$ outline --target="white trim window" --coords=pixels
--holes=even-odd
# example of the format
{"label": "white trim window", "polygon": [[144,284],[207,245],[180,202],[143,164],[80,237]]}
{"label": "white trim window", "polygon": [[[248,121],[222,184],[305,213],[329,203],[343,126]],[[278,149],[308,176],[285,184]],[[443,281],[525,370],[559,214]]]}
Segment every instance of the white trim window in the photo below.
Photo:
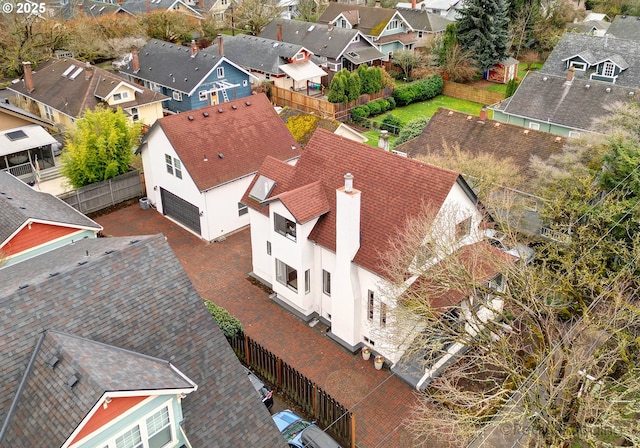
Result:
{"label": "white trim window", "polygon": [[182,168],[180,160],[165,153],[165,162],[167,173],[171,174],[180,179],[182,179]]}
{"label": "white trim window", "polygon": [[130,110],[131,117],[134,122],[140,121],[139,120],[139,111],[137,107],[132,107]]}
{"label": "white trim window", "polygon": [[125,99],[128,99],[129,95],[127,91],[122,91],[124,92],[115,93],[113,96],[113,100],[116,101],[121,101]]}
{"label": "white trim window", "polygon": [[45,118],[48,120],[53,121],[54,118],[53,109],[49,106],[45,104],[44,106],[44,110]]}
{"label": "white trim window", "polygon": [[240,202],[238,202],[238,216],[242,216],[248,213],[248,206]]}
{"label": "white trim window", "polygon": [[182,92],[177,91],[173,91],[172,94],[173,99],[176,101],[182,101]]}
{"label": "white trim window", "polygon": [[175,441],[175,437],[172,425],[172,417],[168,406],[166,405],[161,408],[138,423],[134,426],[121,433],[107,444],[105,448],[158,448],[166,446]]}
{"label": "white trim window", "polygon": [[296,223],[278,214],[274,213],[274,231],[296,242]]}
{"label": "white trim window", "polygon": [[615,65],[611,62],[605,62],[603,68],[602,74],[603,76],[612,78],[614,77],[615,69]]}
{"label": "white trim window", "polygon": [[298,291],[297,278],[297,270],[289,266],[285,263],[278,259],[276,259],[276,280],[280,283],[288,287],[296,292]]}
{"label": "white trim window", "polygon": [[586,71],[587,67],[587,64],[583,62],[579,62],[573,61],[570,63],[570,67],[574,67],[574,70],[582,71]]}
{"label": "white trim window", "polygon": [[540,128],[540,123],[530,122],[528,126],[530,130],[531,129],[534,130],[539,130]]}
{"label": "white trim window", "polygon": [[220,78],[224,78],[224,67],[218,67],[216,71],[217,77]]}
{"label": "white trim window", "polygon": [[201,90],[203,91],[199,91],[198,94],[199,101],[206,101],[207,99],[207,91],[205,90]]}
{"label": "white trim window", "polygon": [[328,296],[331,296],[331,273],[325,270],[323,270],[323,293]]}
{"label": "white trim window", "polygon": [[399,20],[395,19],[389,22],[387,29],[390,30],[396,29],[399,28],[400,24]]}

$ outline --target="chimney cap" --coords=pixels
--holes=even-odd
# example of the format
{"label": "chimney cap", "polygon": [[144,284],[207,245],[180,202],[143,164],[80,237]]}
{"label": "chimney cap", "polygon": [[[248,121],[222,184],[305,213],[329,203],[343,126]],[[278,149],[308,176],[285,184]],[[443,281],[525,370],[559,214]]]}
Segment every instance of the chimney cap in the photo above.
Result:
{"label": "chimney cap", "polygon": [[353,190],[353,175],[349,172],[344,175],[344,191],[350,194]]}

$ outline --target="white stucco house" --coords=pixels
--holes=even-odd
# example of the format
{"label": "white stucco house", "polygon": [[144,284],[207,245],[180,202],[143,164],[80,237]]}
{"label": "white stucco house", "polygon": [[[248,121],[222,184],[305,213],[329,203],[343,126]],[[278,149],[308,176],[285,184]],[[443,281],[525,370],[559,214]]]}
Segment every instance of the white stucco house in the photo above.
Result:
{"label": "white stucco house", "polygon": [[[483,217],[472,190],[458,173],[355,142],[318,128],[294,166],[270,157],[266,159],[241,201],[248,205],[251,224],[252,275],[271,287],[275,301],[305,320],[318,318],[330,326],[329,336],[352,352],[365,344],[394,364],[400,360],[407,346],[397,346],[397,328],[393,328],[392,311],[398,303],[387,292],[385,267],[381,255],[390,248],[392,238],[401,232],[408,219],[418,217],[427,205],[438,212],[429,237],[445,241],[453,251],[476,244],[483,244],[481,227]],[[407,282],[407,288],[420,276],[414,275]]]}
{"label": "white stucco house", "polygon": [[270,156],[283,163],[295,163],[300,154],[297,143],[264,94],[259,94],[213,106],[165,117],[157,121],[145,136],[138,150],[142,156],[146,190],[149,203],[159,212],[180,224],[206,241],[213,241],[249,224],[248,209],[241,199],[265,157]]}

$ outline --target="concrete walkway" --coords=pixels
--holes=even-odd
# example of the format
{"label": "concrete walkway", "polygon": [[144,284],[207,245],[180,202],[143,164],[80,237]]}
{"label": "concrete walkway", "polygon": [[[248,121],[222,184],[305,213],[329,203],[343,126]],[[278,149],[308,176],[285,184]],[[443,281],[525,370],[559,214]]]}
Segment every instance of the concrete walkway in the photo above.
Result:
{"label": "concrete walkway", "polygon": [[[245,333],[316,383],[340,403],[356,415],[356,445],[361,448],[391,447],[408,448],[415,446],[404,424],[417,400],[413,390],[386,368],[380,371],[374,369],[373,358],[365,362],[359,354],[353,355],[328,338],[324,332],[312,328],[277,305],[268,298],[268,293],[252,282],[247,275],[251,268],[250,234],[248,228],[229,236],[222,242],[209,244],[165,218],[153,209],[143,210],[136,204],[94,219],[103,226],[105,235],[128,236],[163,233],[199,292],[204,297],[225,308],[242,322]],[[428,445],[437,448],[435,444]]]}

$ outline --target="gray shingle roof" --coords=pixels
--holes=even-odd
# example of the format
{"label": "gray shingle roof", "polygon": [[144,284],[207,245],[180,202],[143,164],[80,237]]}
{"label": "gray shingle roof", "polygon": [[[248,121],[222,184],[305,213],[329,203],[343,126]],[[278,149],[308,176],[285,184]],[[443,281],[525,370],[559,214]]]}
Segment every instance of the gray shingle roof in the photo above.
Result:
{"label": "gray shingle roof", "polygon": [[[282,25],[282,41],[294,44],[300,45],[313,52],[316,56],[320,56],[335,60],[339,58],[352,41],[356,35],[360,34],[364,37],[359,31],[352,29],[346,29],[333,26],[333,27],[323,24],[283,19],[279,18],[274,20],[267,25],[260,35],[260,36],[268,39],[277,40],[277,32],[278,25]],[[364,47],[372,47],[370,43],[361,37],[359,46]],[[380,58],[385,57],[380,52]]]}
{"label": "gray shingle roof", "polygon": [[140,67],[139,72],[134,72],[132,62],[121,69],[122,73],[153,82],[166,87],[186,93],[191,93],[211,72],[223,59],[217,53],[198,51],[195,56],[191,58],[191,50],[189,46],[183,46],[158,40],[153,38],[145,46],[138,50],[138,56]]}
{"label": "gray shingle roof", "polygon": [[335,2],[329,2],[327,7],[318,19],[318,23],[329,24],[341,15],[353,15],[359,19],[354,27],[356,27],[366,35],[375,36],[379,36],[389,22],[396,14],[396,10],[389,8],[370,7],[366,6]]}
{"label": "gray shingle roof", "polygon": [[444,32],[447,25],[455,22],[438,14],[433,14],[421,9],[415,9],[397,8],[397,10],[400,14],[411,26],[414,30],[432,33]]}
{"label": "gray shingle roof", "polygon": [[44,222],[86,229],[102,230],[102,226],[87,217],[60,199],[50,194],[37,191],[5,171],[0,171],[0,245],[16,231],[29,222]]}
{"label": "gray shingle roof", "polygon": [[591,81],[576,79],[570,84],[565,83],[567,77],[555,76],[539,72],[530,72],[523,80],[514,95],[492,108],[506,113],[543,122],[547,122],[569,128],[594,132],[601,132],[596,120],[611,113],[607,109],[616,102],[624,102],[636,99],[638,94],[635,89],[605,82]]}
{"label": "gray shingle roof", "polygon": [[[0,313],[0,342],[3,352],[0,362],[0,422],[4,423],[40,333],[52,329],[153,357],[169,360],[199,386],[182,401],[185,433],[194,447],[220,447],[245,446],[270,448],[286,446],[268,412],[261,404],[234,353],[213,320],[162,234],[132,238],[111,238],[85,239],[0,270],[0,306],[9,312]],[[67,400],[61,409],[51,406],[51,401],[43,399],[19,404],[26,412],[13,414],[0,445],[20,448],[62,445],[63,436],[55,427],[66,427],[78,414],[89,410],[74,409],[74,400]],[[25,433],[23,419],[29,419],[37,429]],[[52,385],[49,394],[60,392]]]}
{"label": "gray shingle roof", "polygon": [[640,43],[640,17],[621,15],[617,15],[609,26],[607,32],[608,35],[619,38],[632,40]]}
{"label": "gray shingle roof", "polygon": [[[540,71],[545,73],[565,77],[567,72],[566,60],[576,55],[582,55],[590,61],[598,62],[610,59],[629,68],[621,72],[616,80],[616,85],[640,88],[640,41],[635,41],[607,36],[595,36],[572,33],[565,33],[548,57]],[[583,72],[575,70],[575,79],[588,79],[592,71]]]}

